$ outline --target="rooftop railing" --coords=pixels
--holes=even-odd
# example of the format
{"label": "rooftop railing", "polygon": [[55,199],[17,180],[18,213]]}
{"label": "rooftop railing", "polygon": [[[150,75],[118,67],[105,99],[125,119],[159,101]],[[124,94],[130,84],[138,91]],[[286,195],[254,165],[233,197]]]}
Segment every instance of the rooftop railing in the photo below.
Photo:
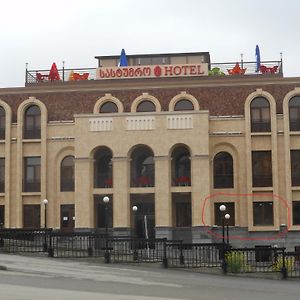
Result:
{"label": "rooftop railing", "polygon": [[[257,62],[246,62],[242,61],[238,62],[220,63],[210,63],[209,68],[208,76],[236,76],[259,75],[283,75],[282,60],[278,61],[261,61],[259,70],[257,70]],[[30,84],[56,82],[83,81],[97,80],[98,79],[96,75],[97,71],[97,68],[73,68],[71,69],[63,68],[61,69],[57,69],[59,75],[54,78],[51,75],[50,70],[40,69],[34,70],[30,70],[26,69],[25,84]]]}

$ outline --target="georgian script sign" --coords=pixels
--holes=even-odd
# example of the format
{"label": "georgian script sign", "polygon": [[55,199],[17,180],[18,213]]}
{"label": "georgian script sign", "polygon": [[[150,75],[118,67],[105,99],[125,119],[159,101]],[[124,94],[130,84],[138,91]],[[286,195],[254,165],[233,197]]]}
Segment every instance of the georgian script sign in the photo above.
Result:
{"label": "georgian script sign", "polygon": [[117,67],[103,67],[97,68],[96,79],[115,79],[138,78],[149,78],[172,77],[179,77],[202,76],[208,76],[208,63],[203,63],[201,64],[196,64],[174,65],[157,65],[139,66]]}

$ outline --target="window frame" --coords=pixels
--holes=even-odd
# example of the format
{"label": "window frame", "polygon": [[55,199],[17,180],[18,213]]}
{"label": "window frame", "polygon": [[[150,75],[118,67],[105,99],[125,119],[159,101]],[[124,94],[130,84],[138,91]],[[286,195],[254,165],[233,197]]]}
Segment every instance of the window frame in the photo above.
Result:
{"label": "window frame", "polygon": [[194,104],[191,100],[183,98],[181,99],[177,100],[174,106],[174,111],[194,111],[195,109]]}
{"label": "window frame", "polygon": [[[35,104],[30,106],[25,110],[24,117],[23,139],[41,139],[41,110],[39,106]],[[34,109],[37,111],[30,112],[30,110],[34,110]],[[32,124],[30,126],[29,122],[30,123]]]}
{"label": "window frame", "polygon": [[[253,201],[253,206],[252,204],[253,210],[253,226],[274,226],[274,205],[273,201]],[[272,207],[272,214],[269,216],[266,215],[269,213],[267,209],[269,208]],[[265,222],[268,217],[270,217],[271,215],[270,222],[267,223]],[[261,212],[260,210],[261,207]],[[258,214],[260,213],[261,215]]]}
{"label": "window frame", "polygon": [[[289,117],[289,130],[292,131],[300,131],[300,96],[295,96],[291,98],[288,103]],[[296,116],[294,119],[294,114],[296,114]],[[294,104],[291,102],[295,102]],[[292,112],[293,110],[293,113]]]}
{"label": "window frame", "polygon": [[[99,113],[103,114],[110,113],[118,113],[119,111],[118,106],[112,101],[107,101],[102,104],[101,105],[99,109]],[[110,109],[109,104],[112,108],[113,106],[113,109]],[[103,107],[104,109],[104,110],[103,112]],[[104,108],[107,107],[109,108]]]}
{"label": "window frame", "polygon": [[187,227],[191,227],[192,225],[192,212],[191,201],[177,200],[174,204],[175,204],[175,227],[180,228]]}
{"label": "window frame", "polygon": [[[225,219],[225,214],[227,214],[227,212],[230,216],[230,219],[228,220],[224,219],[224,225],[233,226],[235,226],[235,202],[215,202],[214,205],[214,225],[221,226],[223,225],[222,218],[223,216]],[[223,212],[220,211],[220,207],[221,205],[225,205],[226,206],[226,210]]]}
{"label": "window frame", "polygon": [[[272,155],[272,151],[270,150],[265,150],[261,151],[260,150],[256,151],[252,151],[251,155],[252,163],[252,186],[255,187],[272,187],[273,185],[273,180]],[[261,155],[261,157],[258,156]]]}
{"label": "window frame", "polygon": [[232,155],[228,152],[224,151],[221,151],[216,154],[215,155],[213,161],[213,183],[214,189],[233,188],[234,188],[234,166],[233,159]]}
{"label": "window frame", "polygon": [[[250,112],[251,128],[251,132],[253,133],[266,132],[271,132],[271,115],[270,104],[268,100],[264,97],[256,97],[251,101],[250,106]],[[264,115],[267,113],[268,117],[265,121],[264,119]],[[257,120],[254,120],[254,115],[258,116]],[[258,101],[258,104],[254,103]]]}
{"label": "window frame", "polygon": [[0,193],[5,193],[5,158],[1,157],[0,158]]}
{"label": "window frame", "polygon": [[[300,200],[296,201],[298,200],[293,200],[292,203],[292,207],[293,225],[300,225]],[[299,207],[295,208],[296,204]]]}
{"label": "window frame", "polygon": [[[23,178],[23,192],[40,192],[41,190],[41,157],[39,156],[33,156],[29,157],[24,157],[23,160],[24,169]],[[28,164],[30,159],[39,159],[39,164],[35,163]],[[29,172],[32,172],[33,178],[32,180],[29,180],[28,176]]]}
{"label": "window frame", "polygon": [[[75,159],[73,155],[66,155],[62,160],[60,166],[60,192],[74,192],[75,190],[75,163],[74,159]],[[63,165],[65,161],[65,164],[69,159],[73,159],[73,161],[72,165]],[[63,173],[67,174],[67,176],[63,175]]]}
{"label": "window frame", "polygon": [[156,108],[155,103],[154,103],[150,100],[146,99],[138,103],[136,110],[137,113],[144,112],[156,112]]}
{"label": "window frame", "polygon": [[41,216],[40,212],[41,206],[38,204],[24,204],[23,207],[23,228],[30,229],[34,229],[41,228],[41,221],[40,216]]}
{"label": "window frame", "polygon": [[5,140],[6,130],[6,113],[4,108],[2,107],[4,106],[0,106],[0,140]]}

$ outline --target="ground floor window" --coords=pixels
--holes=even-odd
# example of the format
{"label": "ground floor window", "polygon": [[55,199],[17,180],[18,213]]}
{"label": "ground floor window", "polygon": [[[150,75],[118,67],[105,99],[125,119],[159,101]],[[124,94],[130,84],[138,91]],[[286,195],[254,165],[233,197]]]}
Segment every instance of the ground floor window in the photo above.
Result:
{"label": "ground floor window", "polygon": [[[219,203],[214,203],[215,221],[214,225],[222,226],[223,224],[222,219],[226,216],[224,215],[229,214],[230,216],[231,217],[227,220],[228,219],[224,219],[224,223],[225,225],[234,226],[235,224],[235,203],[223,202]],[[220,211],[220,207],[221,205],[225,205],[226,209],[224,212]]]}
{"label": "ground floor window", "polygon": [[274,225],[273,206],[273,202],[254,202],[253,205],[253,225],[256,226],[270,226]]}
{"label": "ground floor window", "polygon": [[26,228],[40,228],[40,205],[24,205],[23,208],[23,227]]}
{"label": "ground floor window", "polygon": [[271,246],[269,245],[256,245],[255,248],[255,256],[256,262],[270,262],[272,259],[272,253]]}
{"label": "ground floor window", "polygon": [[[95,227],[98,228],[112,228],[113,226],[113,199],[112,195],[96,195],[95,198],[95,211],[96,215],[95,218],[96,222]],[[106,204],[103,200],[104,197],[108,197],[109,200]]]}
{"label": "ground floor window", "polygon": [[293,225],[300,225],[300,201],[294,201],[292,202],[293,216]]}
{"label": "ground floor window", "polygon": [[175,227],[191,227],[192,225],[192,217],[191,198],[191,194],[189,193],[173,193],[172,195],[173,211],[173,223]]}
{"label": "ground floor window", "polygon": [[61,205],[61,230],[66,231],[71,231],[74,229],[75,223],[75,210],[74,205]]}
{"label": "ground floor window", "polygon": [[5,207],[4,205],[0,205],[0,228],[3,228],[5,223]]}
{"label": "ground floor window", "polygon": [[[148,238],[155,238],[155,201],[154,194],[130,194],[130,207],[132,224],[134,236],[140,238],[146,238],[148,235]],[[131,209],[135,206],[136,210]]]}

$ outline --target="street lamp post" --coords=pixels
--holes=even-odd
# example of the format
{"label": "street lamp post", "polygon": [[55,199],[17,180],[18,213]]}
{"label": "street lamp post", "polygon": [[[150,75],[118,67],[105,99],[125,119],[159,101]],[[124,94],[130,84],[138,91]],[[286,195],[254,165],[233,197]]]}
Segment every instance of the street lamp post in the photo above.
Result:
{"label": "street lamp post", "polygon": [[229,246],[229,224],[230,214],[226,213],[228,214],[225,214],[225,219],[227,220],[226,227],[227,231],[226,229],[227,233],[227,246]]}
{"label": "street lamp post", "polygon": [[104,196],[106,197],[103,197],[103,201],[105,205],[105,263],[109,263],[110,261],[110,255],[108,251],[108,204],[110,200],[108,196]]}
{"label": "street lamp post", "polygon": [[226,209],[226,206],[224,205],[220,205],[219,209],[222,215],[221,218],[222,216],[222,241],[224,245],[225,242],[225,228],[224,213]]}
{"label": "street lamp post", "polygon": [[134,205],[132,208],[133,214],[133,225],[134,235],[136,238],[136,213],[138,209],[138,207]]}
{"label": "street lamp post", "polygon": [[104,196],[106,197],[103,197],[103,201],[105,205],[105,232],[107,238],[108,236],[108,204],[110,200],[108,196]]}
{"label": "street lamp post", "polygon": [[46,252],[48,248],[47,241],[47,231],[46,233],[47,225],[47,209],[48,201],[49,200],[45,199],[41,202],[44,204],[44,238],[43,251]]}
{"label": "street lamp post", "polygon": [[[136,261],[138,260],[138,255],[137,251],[136,242],[137,242],[135,238],[136,238],[136,232],[135,232],[134,232],[133,247],[133,260]],[[136,230],[136,213],[138,209],[138,207],[134,205],[132,208],[133,214],[133,227],[134,231]]]}
{"label": "street lamp post", "polygon": [[225,275],[227,272],[227,263],[225,257],[225,224],[224,215],[226,210],[226,206],[224,205],[220,205],[219,209],[221,213],[222,221],[222,243],[223,241],[222,248],[222,253],[221,251],[222,257],[222,268]]}

